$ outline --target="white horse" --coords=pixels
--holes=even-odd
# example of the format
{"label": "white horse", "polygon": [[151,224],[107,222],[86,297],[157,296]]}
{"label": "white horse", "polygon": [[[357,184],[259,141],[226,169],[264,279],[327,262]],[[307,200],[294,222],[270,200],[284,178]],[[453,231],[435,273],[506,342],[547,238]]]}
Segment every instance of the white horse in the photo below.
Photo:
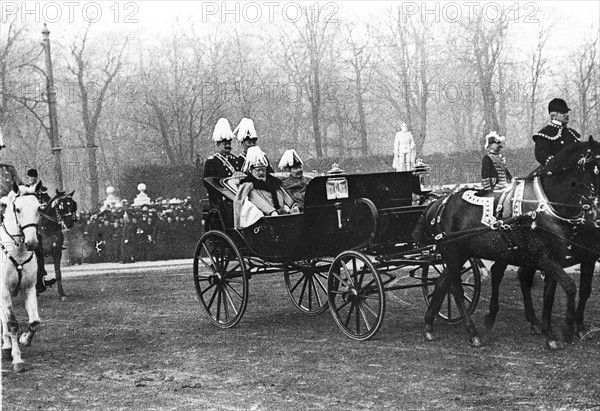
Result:
{"label": "white horse", "polygon": [[[5,207],[0,225],[0,247],[2,252],[0,260],[0,294],[2,330],[2,359],[8,359],[12,358],[13,370],[18,373],[25,370],[25,365],[22,359],[19,344],[29,346],[40,322],[38,311],[36,288],[37,272],[37,260],[33,252],[38,245],[37,233],[40,216],[40,204],[35,195],[36,187],[17,186],[13,183],[13,190],[7,196],[2,198],[2,208]],[[19,324],[15,316],[12,298],[18,294],[21,289],[25,299],[25,306],[29,319],[28,329],[18,337]]]}

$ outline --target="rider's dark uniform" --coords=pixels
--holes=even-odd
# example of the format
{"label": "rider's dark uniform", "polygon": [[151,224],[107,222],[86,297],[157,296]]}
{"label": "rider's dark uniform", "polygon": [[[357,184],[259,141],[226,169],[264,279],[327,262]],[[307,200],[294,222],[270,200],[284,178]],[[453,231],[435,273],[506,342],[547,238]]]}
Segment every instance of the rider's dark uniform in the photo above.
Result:
{"label": "rider's dark uniform", "polygon": [[580,142],[580,134],[573,129],[563,125],[559,122],[553,119],[552,122],[532,136],[535,143],[535,156],[537,161],[542,165],[546,165],[548,161],[556,155],[560,150],[566,146],[576,142]]}
{"label": "rider's dark uniform", "polygon": [[[44,278],[47,274],[44,265],[43,241],[39,229],[38,231],[38,246],[35,250],[35,254],[38,262],[38,267],[36,289],[38,293],[42,293],[46,290],[46,286],[52,285],[56,281],[55,278],[45,283]],[[51,199],[48,193],[48,189],[39,181],[39,188],[34,192],[40,204],[40,211],[43,213],[49,205]],[[37,170],[32,169],[27,172],[27,176],[38,178]]]}

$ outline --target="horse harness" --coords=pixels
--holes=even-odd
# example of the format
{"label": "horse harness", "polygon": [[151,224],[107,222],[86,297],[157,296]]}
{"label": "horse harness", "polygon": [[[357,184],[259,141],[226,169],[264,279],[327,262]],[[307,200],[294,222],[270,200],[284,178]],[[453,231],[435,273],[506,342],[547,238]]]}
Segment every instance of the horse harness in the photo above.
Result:
{"label": "horse harness", "polygon": [[[17,285],[15,288],[14,297],[18,292],[22,279],[23,267],[32,260],[35,253],[32,251],[30,256],[24,261],[20,263],[10,254],[4,243],[0,241],[0,247],[4,253],[11,262],[15,267],[17,271],[18,275],[18,280]],[[18,216],[14,202],[13,203],[13,212],[15,215],[15,219],[19,228],[20,233],[14,234],[9,233],[4,223],[3,218],[0,226],[4,231],[11,239],[15,246],[19,247],[20,246],[19,242],[14,237],[24,237],[23,230],[29,227],[35,227],[37,232],[39,225],[35,223],[28,224],[21,226],[18,220]],[[29,195],[36,195],[33,193],[27,193],[22,195],[24,196]]]}

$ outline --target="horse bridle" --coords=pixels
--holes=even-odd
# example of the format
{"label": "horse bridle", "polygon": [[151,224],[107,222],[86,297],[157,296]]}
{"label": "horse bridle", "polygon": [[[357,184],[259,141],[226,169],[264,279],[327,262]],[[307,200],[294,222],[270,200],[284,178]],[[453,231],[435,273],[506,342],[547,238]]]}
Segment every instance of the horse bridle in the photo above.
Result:
{"label": "horse bridle", "polygon": [[[36,236],[39,227],[39,223],[32,223],[22,226],[19,221],[18,215],[14,201],[13,202],[12,204],[13,208],[13,212],[15,215],[15,219],[18,227],[21,233],[17,234],[11,235],[6,228],[2,222],[2,225],[6,233],[14,240],[14,237],[24,237],[23,230],[30,227],[34,227],[36,230]],[[27,196],[31,195],[35,196],[35,194],[33,193],[25,193],[27,194],[18,195],[14,198],[16,199],[20,196]],[[17,245],[19,244],[15,242],[16,246]]]}
{"label": "horse bridle", "polygon": [[[32,251],[30,256],[24,261],[20,263],[12,256],[6,248],[3,242],[0,241],[0,248],[16,268],[18,275],[18,281],[15,290],[15,296],[19,289],[22,280],[23,266],[33,260],[32,259],[36,252]],[[9,233],[3,221],[2,220],[1,227],[6,233],[18,248],[19,244],[15,239],[15,237],[24,237],[24,233],[23,230],[30,227],[35,227],[37,236],[39,225],[40,224],[34,223],[27,224],[23,226],[19,223],[18,215],[14,201],[12,203],[13,208],[12,212],[14,213],[17,226],[20,232],[17,234],[13,234]],[[34,193],[25,193],[20,196],[35,195]],[[14,198],[16,199],[19,195]]]}
{"label": "horse bridle", "polygon": [[44,212],[41,213],[42,217],[59,225],[64,229],[68,228],[64,222],[64,218],[74,216],[73,221],[77,221],[76,215],[72,212],[67,213],[63,214],[54,207],[52,203],[56,202],[59,204],[58,208],[62,210],[62,204],[59,202],[63,199],[67,199],[71,198],[70,195],[62,195],[51,199],[46,210],[49,208],[54,210],[56,218],[54,218]]}

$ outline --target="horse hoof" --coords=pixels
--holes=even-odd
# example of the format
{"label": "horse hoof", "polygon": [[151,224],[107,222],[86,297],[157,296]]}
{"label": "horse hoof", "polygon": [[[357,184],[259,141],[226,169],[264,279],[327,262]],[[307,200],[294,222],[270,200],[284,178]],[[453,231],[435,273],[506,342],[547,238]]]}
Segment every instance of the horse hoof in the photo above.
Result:
{"label": "horse hoof", "polygon": [[429,332],[424,332],[424,337],[425,341],[430,342],[437,341],[438,339],[439,338],[435,337],[433,333]]}
{"label": "horse hoof", "polygon": [[470,341],[471,346],[476,348],[484,346],[485,344],[484,340],[479,336],[475,336],[471,338]]}
{"label": "horse hoof", "polygon": [[26,369],[24,361],[19,363],[17,363],[13,364],[13,369],[15,373],[20,373],[25,371]]}
{"label": "horse hoof", "polygon": [[12,360],[12,356],[11,349],[2,349],[2,354],[1,356],[2,360]]}
{"label": "horse hoof", "polygon": [[564,344],[561,342],[557,340],[550,340],[550,339],[546,341],[546,348],[550,350],[560,350],[564,349]]}

